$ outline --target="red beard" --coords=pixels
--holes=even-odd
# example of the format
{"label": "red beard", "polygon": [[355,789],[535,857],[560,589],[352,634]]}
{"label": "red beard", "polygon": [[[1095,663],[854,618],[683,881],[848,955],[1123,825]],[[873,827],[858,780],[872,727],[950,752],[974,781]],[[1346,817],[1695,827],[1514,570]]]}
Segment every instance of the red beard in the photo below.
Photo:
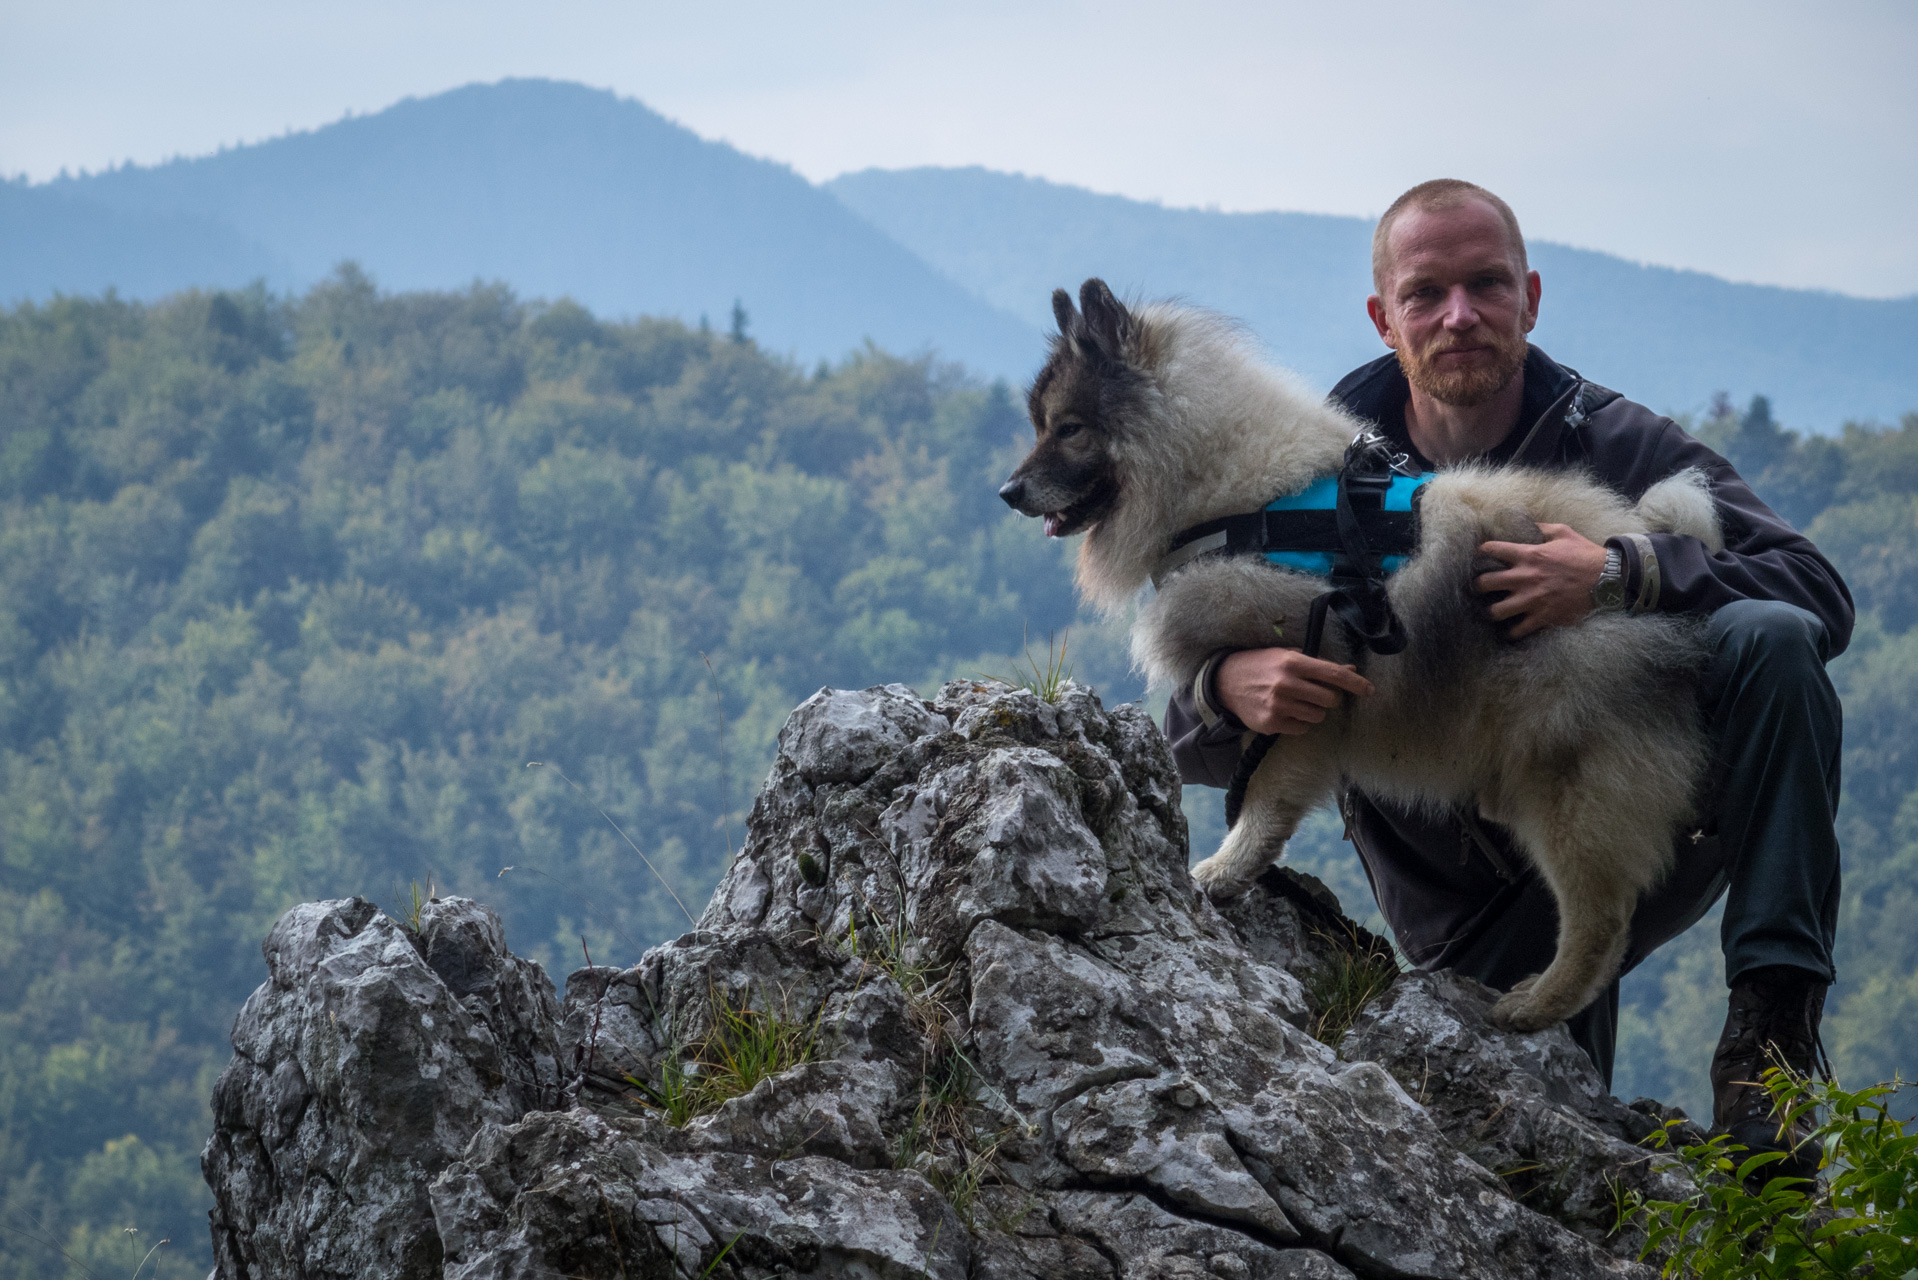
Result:
{"label": "red beard", "polygon": [[[1415,352],[1403,345],[1396,354],[1408,381],[1436,401],[1456,407],[1472,407],[1483,403],[1502,391],[1521,370],[1528,350],[1524,334],[1480,333],[1469,341]],[[1486,348],[1466,362],[1442,361],[1443,353],[1467,346]]]}

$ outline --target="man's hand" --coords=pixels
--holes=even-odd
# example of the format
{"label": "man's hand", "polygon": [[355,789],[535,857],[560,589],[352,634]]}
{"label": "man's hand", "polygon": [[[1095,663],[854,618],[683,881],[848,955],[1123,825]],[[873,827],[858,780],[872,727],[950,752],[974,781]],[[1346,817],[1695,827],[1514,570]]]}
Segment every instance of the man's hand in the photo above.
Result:
{"label": "man's hand", "polygon": [[1216,684],[1220,703],[1255,733],[1300,735],[1324,720],[1327,710],[1338,704],[1342,691],[1365,697],[1375,692],[1373,685],[1352,667],[1309,657],[1295,649],[1275,648],[1237,652],[1227,657],[1217,669]]}
{"label": "man's hand", "polygon": [[1507,592],[1506,598],[1490,603],[1487,611],[1494,621],[1517,620],[1506,633],[1514,640],[1550,626],[1567,626],[1582,620],[1592,610],[1591,591],[1604,569],[1606,549],[1563,524],[1540,524],[1546,541],[1537,545],[1492,541],[1481,544],[1480,552],[1505,563],[1507,568],[1478,575],[1473,588],[1480,593]]}

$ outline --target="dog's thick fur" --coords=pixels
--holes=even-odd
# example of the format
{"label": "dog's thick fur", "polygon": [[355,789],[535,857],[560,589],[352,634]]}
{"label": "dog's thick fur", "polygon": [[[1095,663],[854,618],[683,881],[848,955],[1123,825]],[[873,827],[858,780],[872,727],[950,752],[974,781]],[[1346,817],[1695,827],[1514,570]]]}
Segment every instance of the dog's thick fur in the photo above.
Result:
{"label": "dog's thick fur", "polygon": [[[1215,899],[1240,893],[1278,855],[1306,812],[1331,798],[1343,777],[1374,797],[1437,813],[1470,806],[1511,833],[1556,896],[1561,922],[1556,956],[1546,971],[1500,999],[1493,1017],[1508,1029],[1537,1030],[1579,1011],[1604,989],[1623,958],[1633,906],[1667,871],[1677,831],[1690,819],[1707,754],[1694,688],[1705,657],[1702,620],[1688,616],[1600,614],[1514,642],[1503,639],[1470,586],[1486,539],[1540,542],[1539,522],[1565,523],[1593,541],[1631,532],[1676,531],[1723,546],[1705,477],[1692,471],[1663,481],[1634,505],[1580,473],[1465,465],[1444,469],[1423,491],[1418,551],[1387,586],[1410,643],[1393,657],[1354,654],[1338,626],[1327,626],[1324,658],[1359,662],[1377,692],[1343,702],[1306,735],[1281,737],[1251,779],[1241,817],[1218,851],[1192,872]],[[1061,330],[1029,399],[1038,442],[1001,494],[1059,534],[1086,531],[1077,573],[1083,596],[1109,612],[1129,604],[1178,531],[1217,516],[1253,510],[1335,471],[1360,424],[1261,362],[1229,322],[1190,307],[1154,303],[1128,311],[1096,280],[1086,282],[1078,312],[1063,290],[1054,295]],[[1219,648],[1301,644],[1309,605],[1326,583],[1252,557],[1212,557],[1179,568],[1141,610],[1133,631],[1133,658],[1156,686],[1183,686]]]}

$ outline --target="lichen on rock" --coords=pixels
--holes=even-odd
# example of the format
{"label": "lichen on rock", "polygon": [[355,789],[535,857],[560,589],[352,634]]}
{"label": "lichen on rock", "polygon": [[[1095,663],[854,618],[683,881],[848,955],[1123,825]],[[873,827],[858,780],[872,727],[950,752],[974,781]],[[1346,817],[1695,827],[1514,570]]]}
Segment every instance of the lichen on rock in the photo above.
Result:
{"label": "lichen on rock", "polygon": [[[1489,992],[1451,975],[1401,976],[1332,1047],[1313,1038],[1315,991],[1348,920],[1306,879],[1276,870],[1223,912],[1192,887],[1177,776],[1162,735],[1136,705],[1106,709],[1089,689],[1068,684],[1054,703],[1002,685],[960,681],[928,701],[904,686],[818,693],[790,716],[742,848],[692,931],[624,968],[574,972],[560,1006],[535,970],[507,953],[490,912],[458,899],[427,906],[418,938],[361,902],[310,904],[287,914],[267,942],[270,975],[241,1016],[206,1158],[221,1276],[990,1277],[1594,1277],[1650,1274],[1609,1231],[1607,1179],[1654,1185],[1665,1176],[1633,1142],[1658,1121],[1607,1096],[1562,1029],[1519,1038],[1486,1022]],[[733,1090],[709,1088],[759,1032],[786,1034],[784,1056]],[[702,1104],[671,1110],[661,1101],[697,1085]]]}

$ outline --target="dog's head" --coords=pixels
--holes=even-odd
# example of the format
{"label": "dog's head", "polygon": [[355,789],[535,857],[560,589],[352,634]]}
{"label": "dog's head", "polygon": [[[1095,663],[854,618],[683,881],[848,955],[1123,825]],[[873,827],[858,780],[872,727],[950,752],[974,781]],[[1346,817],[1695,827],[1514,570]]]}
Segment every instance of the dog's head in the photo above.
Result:
{"label": "dog's head", "polygon": [[1024,515],[1043,517],[1046,536],[1065,537],[1093,528],[1116,508],[1124,488],[1116,446],[1125,429],[1128,405],[1146,381],[1137,364],[1140,326],[1101,279],[1084,282],[1078,310],[1064,289],[1054,291],[1053,305],[1059,328],[1046,363],[1031,386],[1027,408],[1036,433],[1036,445],[999,490],[1001,498]]}

